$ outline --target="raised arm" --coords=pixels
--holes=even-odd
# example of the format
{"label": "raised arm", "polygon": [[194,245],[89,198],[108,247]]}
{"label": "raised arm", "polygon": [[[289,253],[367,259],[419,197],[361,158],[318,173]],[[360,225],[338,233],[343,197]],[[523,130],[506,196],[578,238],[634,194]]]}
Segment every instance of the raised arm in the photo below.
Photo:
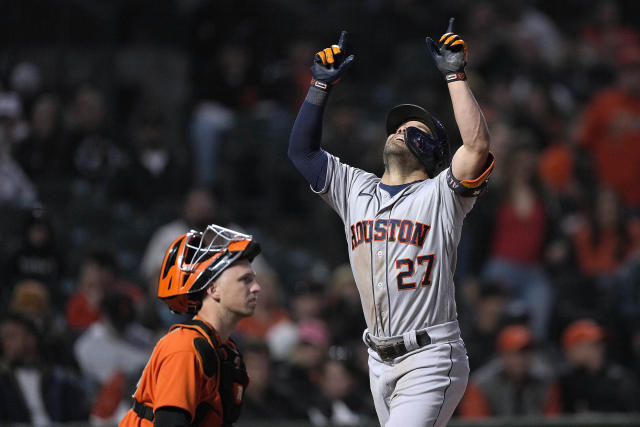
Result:
{"label": "raised arm", "polygon": [[487,169],[487,161],[489,156],[490,136],[484,116],[466,80],[464,68],[467,62],[467,45],[460,37],[453,32],[454,18],[450,18],[448,30],[436,44],[429,36],[426,40],[429,51],[438,68],[444,75],[447,82],[456,121],[459,129],[463,144],[455,153],[451,165],[453,176],[460,181],[471,181],[480,177]]}
{"label": "raised arm", "polygon": [[315,190],[320,190],[324,185],[326,177],[327,158],[325,153],[320,147],[322,132],[322,118],[327,99],[332,86],[339,81],[343,74],[354,59],[353,55],[344,57],[344,46],[348,32],[342,31],[338,44],[325,49],[316,53],[313,64],[310,69],[313,76],[308,94],[300,109],[293,126],[289,141],[288,156],[297,168]]}

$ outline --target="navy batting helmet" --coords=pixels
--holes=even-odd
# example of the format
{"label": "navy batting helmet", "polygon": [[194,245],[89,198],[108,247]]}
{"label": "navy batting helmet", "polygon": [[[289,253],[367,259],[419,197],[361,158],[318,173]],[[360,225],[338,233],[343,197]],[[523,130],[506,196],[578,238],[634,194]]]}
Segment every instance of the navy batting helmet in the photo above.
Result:
{"label": "navy batting helmet", "polygon": [[386,125],[387,134],[389,135],[395,132],[399,126],[408,121],[413,120],[418,121],[426,125],[431,134],[426,133],[419,129],[414,127],[407,128],[405,135],[405,143],[409,149],[421,162],[424,165],[429,176],[433,178],[448,166],[450,161],[450,150],[446,131],[443,124],[429,112],[421,107],[413,104],[403,104],[395,106],[391,109],[387,116]]}

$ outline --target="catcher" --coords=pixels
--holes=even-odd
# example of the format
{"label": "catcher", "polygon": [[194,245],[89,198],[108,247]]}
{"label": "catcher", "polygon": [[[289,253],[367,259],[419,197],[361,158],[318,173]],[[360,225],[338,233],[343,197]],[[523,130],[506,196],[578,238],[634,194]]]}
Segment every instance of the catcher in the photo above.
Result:
{"label": "catcher", "polygon": [[261,249],[251,236],[210,224],[203,232],[191,231],[177,238],[168,248],[162,265],[158,288],[158,297],[164,300],[174,312],[196,314],[191,321],[172,326],[167,334],[159,340],[143,372],[133,397],[133,406],[121,421],[120,426],[231,426],[238,419],[248,378],[242,358],[236,346],[229,336],[239,319],[253,315],[260,287],[250,264]]}

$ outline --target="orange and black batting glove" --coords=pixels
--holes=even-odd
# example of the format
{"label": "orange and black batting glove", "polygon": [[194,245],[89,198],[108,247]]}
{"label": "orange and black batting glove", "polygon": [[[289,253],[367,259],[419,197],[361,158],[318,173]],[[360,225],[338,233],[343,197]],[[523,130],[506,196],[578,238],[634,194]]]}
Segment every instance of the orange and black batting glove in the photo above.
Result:
{"label": "orange and black batting glove", "polygon": [[427,49],[434,61],[437,67],[443,74],[447,83],[460,80],[466,80],[465,67],[467,63],[468,55],[467,44],[458,35],[454,33],[454,17],[450,18],[448,27],[446,33],[442,35],[438,43],[434,42],[430,37],[426,37]]}
{"label": "orange and black batting glove", "polygon": [[347,36],[347,31],[342,31],[337,45],[335,44],[318,52],[315,54],[313,63],[310,69],[312,76],[311,85],[324,91],[328,91],[332,85],[337,83],[355,58],[353,54],[345,57],[345,44]]}

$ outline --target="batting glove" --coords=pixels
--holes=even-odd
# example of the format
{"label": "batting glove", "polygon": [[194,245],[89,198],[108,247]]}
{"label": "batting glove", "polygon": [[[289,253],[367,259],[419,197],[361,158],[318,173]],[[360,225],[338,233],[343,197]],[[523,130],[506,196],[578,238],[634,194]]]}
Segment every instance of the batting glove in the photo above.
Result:
{"label": "batting glove", "polygon": [[325,91],[329,89],[331,85],[336,84],[350,65],[354,59],[354,55],[345,56],[345,44],[347,36],[347,31],[342,31],[337,45],[335,44],[328,48],[321,50],[315,54],[313,65],[309,68],[313,77],[311,84],[316,87]]}
{"label": "batting glove", "polygon": [[465,67],[467,63],[468,56],[467,45],[458,35],[453,33],[454,21],[453,16],[449,21],[447,31],[436,44],[430,37],[426,37],[427,49],[434,61],[437,67],[443,74],[447,82],[451,82],[459,80],[466,80]]}

